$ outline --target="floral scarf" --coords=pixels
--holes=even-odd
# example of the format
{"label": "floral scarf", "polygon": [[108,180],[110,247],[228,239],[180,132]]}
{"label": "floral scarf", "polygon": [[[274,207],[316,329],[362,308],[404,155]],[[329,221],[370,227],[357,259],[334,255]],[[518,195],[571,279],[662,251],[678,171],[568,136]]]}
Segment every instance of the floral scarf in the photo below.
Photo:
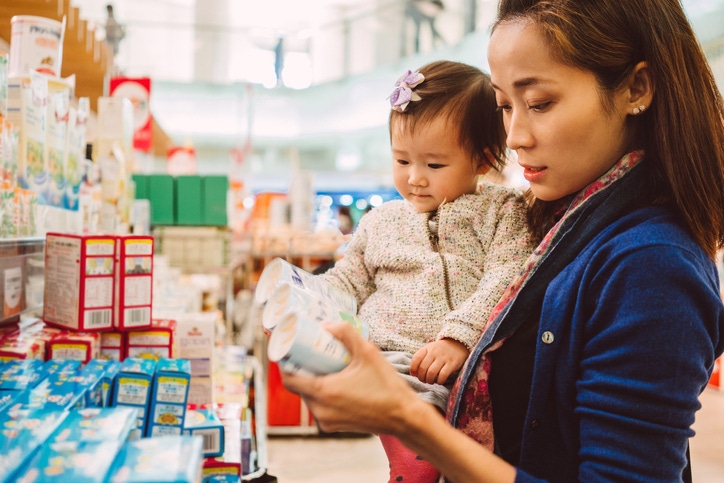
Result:
{"label": "floral scarf", "polygon": [[634,151],[621,158],[607,173],[589,185],[575,196],[560,220],[554,225],[528,259],[518,276],[510,284],[491,314],[488,326],[473,350],[454,385],[448,401],[447,418],[454,426],[492,451],[494,447],[492,409],[488,387],[488,376],[490,372],[490,353],[500,347],[506,338],[531,317],[539,317],[535,310],[540,310],[547,285],[567,264],[575,258],[588,241],[620,215],[622,211],[629,209],[631,198],[637,191],[629,186],[639,182],[637,176],[623,177],[633,171],[643,157],[643,151]]}

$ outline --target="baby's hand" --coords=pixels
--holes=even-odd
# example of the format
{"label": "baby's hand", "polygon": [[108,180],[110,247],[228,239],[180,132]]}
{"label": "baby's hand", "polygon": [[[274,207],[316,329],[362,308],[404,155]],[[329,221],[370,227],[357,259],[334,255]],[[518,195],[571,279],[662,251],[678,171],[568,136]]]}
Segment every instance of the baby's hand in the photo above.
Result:
{"label": "baby's hand", "polygon": [[430,384],[436,383],[440,384],[444,384],[450,375],[459,370],[467,359],[469,352],[465,345],[457,341],[450,339],[442,339],[427,344],[415,353],[412,359],[410,370],[410,374],[417,377],[422,382]]}

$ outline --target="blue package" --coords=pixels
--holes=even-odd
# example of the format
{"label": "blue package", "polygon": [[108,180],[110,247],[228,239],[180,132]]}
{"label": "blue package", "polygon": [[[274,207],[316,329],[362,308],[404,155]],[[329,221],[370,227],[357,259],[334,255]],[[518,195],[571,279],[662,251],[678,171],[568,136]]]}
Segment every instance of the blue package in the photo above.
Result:
{"label": "blue package", "polygon": [[196,483],[202,480],[202,438],[198,436],[163,436],[152,438],[144,438],[133,441],[127,442],[119,453],[109,474],[109,481],[121,481],[125,483]]}

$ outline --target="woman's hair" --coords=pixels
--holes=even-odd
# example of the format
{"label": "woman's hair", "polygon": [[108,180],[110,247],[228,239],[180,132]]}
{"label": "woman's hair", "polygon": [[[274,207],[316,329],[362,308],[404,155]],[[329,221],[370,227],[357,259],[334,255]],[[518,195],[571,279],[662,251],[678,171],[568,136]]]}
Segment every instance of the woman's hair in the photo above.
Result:
{"label": "woman's hair", "polygon": [[[724,104],[705,56],[678,0],[506,0],[501,0],[495,25],[512,20],[523,19],[533,21],[547,39],[554,58],[567,65],[593,73],[598,81],[604,108],[612,109],[612,96],[629,78],[635,66],[642,61],[647,62],[654,88],[653,104],[642,114],[628,119],[637,144],[634,148],[644,148],[646,155],[643,165],[647,170],[648,182],[641,202],[647,204],[667,204],[674,207],[694,238],[710,256],[714,257],[718,248],[724,247]],[[538,227],[550,220],[550,215],[558,206],[536,200],[533,205],[531,222]]]}
{"label": "woman's hair", "polygon": [[[460,146],[467,152],[474,163],[482,162],[496,169],[500,169],[505,163],[506,139],[502,117],[497,110],[497,106],[489,75],[474,66],[452,61],[437,61],[424,66],[418,70],[425,78],[422,83],[413,88],[413,92],[420,96],[421,100],[410,102],[403,112],[391,111],[389,121],[390,135],[393,129],[401,129],[405,132],[412,133],[419,127],[430,123],[440,116],[444,116],[452,123],[458,127]],[[486,148],[493,157],[492,162],[485,154]]]}

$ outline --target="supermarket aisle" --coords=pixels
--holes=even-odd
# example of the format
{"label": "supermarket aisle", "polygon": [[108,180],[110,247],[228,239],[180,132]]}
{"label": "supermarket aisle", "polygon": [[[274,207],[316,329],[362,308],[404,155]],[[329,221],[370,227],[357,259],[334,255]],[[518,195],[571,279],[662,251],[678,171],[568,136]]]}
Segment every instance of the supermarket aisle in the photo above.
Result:
{"label": "supermarket aisle", "polygon": [[[269,473],[277,477],[279,483],[372,483],[387,481],[387,462],[378,439],[374,437],[341,438],[308,436],[304,437],[282,437],[276,436],[269,439],[268,447]],[[691,443],[693,466],[693,480],[697,483],[720,483],[724,481],[724,393],[708,389],[701,396],[702,408],[697,415],[697,420],[694,426],[697,434]]]}

